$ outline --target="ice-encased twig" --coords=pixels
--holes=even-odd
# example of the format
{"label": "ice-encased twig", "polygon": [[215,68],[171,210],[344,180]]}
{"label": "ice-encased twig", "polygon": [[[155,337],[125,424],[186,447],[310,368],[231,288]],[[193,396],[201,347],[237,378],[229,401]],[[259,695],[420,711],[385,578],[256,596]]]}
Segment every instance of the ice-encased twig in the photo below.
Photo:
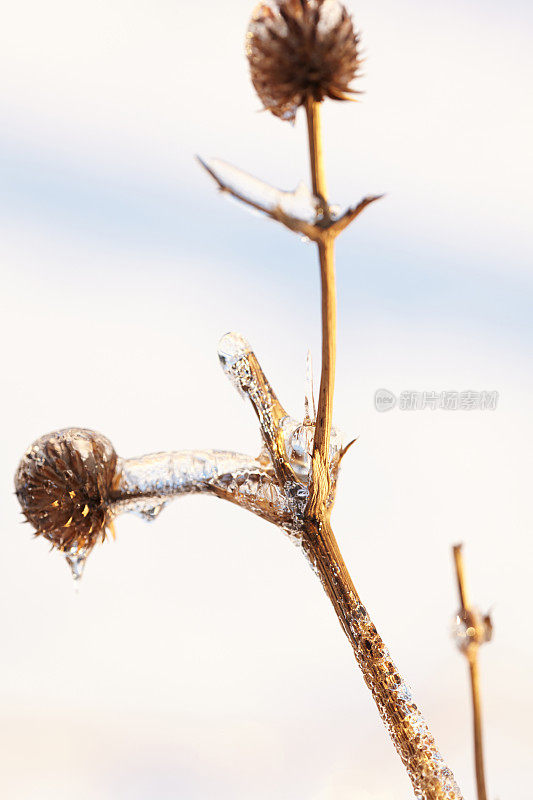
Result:
{"label": "ice-encased twig", "polygon": [[[258,419],[266,451],[257,458],[228,451],[202,450],[161,453],[129,459],[119,459],[110,509],[114,515],[129,511],[137,512],[147,519],[154,519],[170,499],[186,494],[209,493],[230,501],[285,529],[296,530],[298,526],[298,499],[301,512],[307,499],[314,429],[311,419],[300,423],[289,416],[279,401],[248,342],[238,333],[227,333],[220,341],[218,351],[220,363],[226,375],[242,396],[249,399]],[[341,447],[340,436],[334,431],[332,447],[332,484],[336,483]]]}
{"label": "ice-encased twig", "polygon": [[238,168],[219,159],[203,159],[197,156],[199,163],[217,183],[219,189],[253,209],[262,213],[302,236],[315,241],[321,239],[326,232],[334,238],[345,229],[366,207],[384,195],[367,196],[354,206],[350,206],[341,213],[335,210],[333,206],[325,205],[325,201],[312,193],[302,181],[293,192],[278,189]]}
{"label": "ice-encased twig", "polygon": [[[210,494],[230,501],[280,527],[300,543],[313,569],[319,576],[353,648],[358,663],[393,740],[409,772],[417,798],[425,800],[460,800],[461,796],[452,775],[439,754],[435,742],[404,681],[400,676],[354,587],[337,546],[328,519],[322,521],[305,518],[315,426],[310,418],[298,423],[286,414],[265,376],[249,344],[238,334],[227,334],[221,341],[218,354],[225,372],[242,395],[249,398],[257,415],[266,449],[256,458],[228,451],[209,450],[168,452],[127,459],[118,459],[109,440],[90,430],[69,428],[43,436],[28,449],[17,471],[17,493],[29,522],[65,555],[77,579],[94,544],[105,536],[105,529],[119,513],[132,511],[152,520],[171,499],[188,494]],[[327,503],[330,508],[343,450],[339,436],[333,431],[329,465],[332,493]]]}
{"label": "ice-encased twig", "polygon": [[249,456],[227,451],[208,450],[195,450],[153,454],[119,461],[117,472],[118,477],[111,495],[111,511],[114,515],[130,511],[138,513],[147,519],[154,519],[169,501],[181,495],[203,493],[211,494],[236,504],[281,527],[286,526],[290,520],[289,509],[285,497],[276,482],[273,470]]}
{"label": "ice-encased twig", "polygon": [[[294,505],[290,504],[293,511],[292,525],[299,527],[302,547],[313,569],[319,576],[353,648],[357,662],[371,691],[381,716],[410,775],[417,798],[425,800],[460,800],[461,794],[451,771],[444,762],[429,728],[413,699],[411,691],[396,668],[366,609],[357,594],[328,523],[315,528],[305,520],[294,517]],[[303,479],[302,498],[308,495],[310,459],[313,447],[314,425],[297,424],[290,420],[292,433],[286,436],[286,414],[264,374],[248,342],[241,336],[232,332],[223,337],[219,345],[219,357],[224,370],[239,392],[250,399],[259,420],[263,436],[272,459],[281,462],[280,476],[283,481],[289,469],[288,486],[297,470],[295,456],[301,446],[303,470],[299,473]],[[330,451],[330,475],[334,493],[342,450],[334,430]]]}
{"label": "ice-encased twig", "polygon": [[295,190],[281,190],[218,158],[204,159],[197,157],[199,162],[217,183],[222,191],[226,191],[236,198],[259,210],[268,215],[275,215],[279,210],[287,216],[304,223],[314,223],[320,210],[317,198],[313,196],[304,183],[300,183]]}
{"label": "ice-encased twig", "polygon": [[224,372],[243,397],[248,397],[253,407],[259,422],[262,436],[277,476],[282,486],[298,482],[286,456],[282,426],[283,420],[289,416],[282,406],[273,390],[248,342],[239,334],[231,332],[220,339],[218,350],[219,359]]}
{"label": "ice-encased twig", "polygon": [[345,564],[328,520],[318,526],[306,524],[301,540],[303,549],[306,554],[311,566],[318,576],[334,608],[343,629],[353,649],[356,660],[396,749],[402,760],[410,777],[417,800],[462,800],[462,794],[454,779],[453,774],[443,759],[428,725],[415,702],[410,688],[396,667],[367,610],[358,595]]}

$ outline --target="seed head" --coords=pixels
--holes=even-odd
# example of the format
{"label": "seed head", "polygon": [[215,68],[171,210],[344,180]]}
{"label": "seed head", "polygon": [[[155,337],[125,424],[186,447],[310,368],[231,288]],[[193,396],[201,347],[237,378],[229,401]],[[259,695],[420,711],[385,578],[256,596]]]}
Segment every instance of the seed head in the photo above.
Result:
{"label": "seed head", "polygon": [[247,52],[253,85],[264,107],[280,118],[292,121],[299,106],[304,104],[308,97],[320,102],[327,97],[337,100],[348,100],[353,92],[349,85],[357,75],[360,64],[359,53],[359,40],[347,9],[337,0],[270,0],[259,5],[252,16],[247,33]]}
{"label": "seed head", "polygon": [[16,493],[25,516],[36,530],[36,534],[46,538],[59,550],[72,553],[89,551],[99,539],[105,539],[106,527],[112,523],[112,516],[109,510],[109,498],[117,468],[117,456],[110,441],[100,434],[86,429],[70,428],[54,432],[38,439],[26,452],[20,463],[15,476]]}

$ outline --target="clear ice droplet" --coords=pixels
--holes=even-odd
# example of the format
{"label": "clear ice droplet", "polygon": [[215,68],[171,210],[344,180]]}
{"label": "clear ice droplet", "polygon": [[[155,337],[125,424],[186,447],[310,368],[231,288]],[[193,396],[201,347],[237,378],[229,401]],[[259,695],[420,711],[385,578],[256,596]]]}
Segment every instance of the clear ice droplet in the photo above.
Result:
{"label": "clear ice droplet", "polygon": [[152,521],[156,519],[167,504],[163,501],[149,507],[143,508],[138,512],[141,517],[147,521]]}
{"label": "clear ice droplet", "polygon": [[65,553],[65,558],[70,568],[73,580],[77,582],[81,580],[84,571],[87,555],[86,553],[69,553]]}
{"label": "clear ice droplet", "polygon": [[218,354],[222,367],[230,367],[238,360],[251,351],[251,347],[245,338],[240,334],[233,332],[228,332],[220,340],[218,346]]}
{"label": "clear ice droplet", "polygon": [[246,366],[245,361],[248,355],[253,354],[250,345],[244,337],[237,333],[233,332],[229,332],[223,336],[219,342],[218,349],[218,355],[220,363],[226,375],[239,393],[244,399],[245,395],[242,383],[243,371],[246,372]]}

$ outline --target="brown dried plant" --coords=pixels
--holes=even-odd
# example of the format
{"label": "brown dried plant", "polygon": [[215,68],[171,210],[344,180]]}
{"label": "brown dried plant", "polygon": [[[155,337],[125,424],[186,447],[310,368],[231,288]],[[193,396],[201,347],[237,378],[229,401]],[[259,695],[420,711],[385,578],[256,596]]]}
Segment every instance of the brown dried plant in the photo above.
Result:
{"label": "brown dried plant", "polygon": [[[368,196],[339,215],[330,204],[325,178],[321,130],[321,104],[324,99],[349,100],[360,63],[359,39],[347,10],[338,0],[274,0],[262,3],[251,17],[246,46],[252,80],[263,105],[277,117],[294,121],[299,107],[304,108],[307,126],[312,191],[300,188],[294,193],[282,192],[216,160],[200,161],[221,189],[317,245],[321,284],[322,356],[317,416],[308,407],[302,424],[289,419],[246,340],[234,335],[225,336],[218,351],[222,366],[241,394],[249,398],[259,422],[264,447],[256,458],[229,452],[201,451],[166,453],[125,460],[118,458],[107,438],[85,429],[66,429],[41,438],[25,453],[16,476],[17,494],[27,518],[40,534],[65,553],[79,578],[84,559],[119,512],[133,510],[152,520],[169,500],[180,494],[207,492],[246,508],[278,526],[298,541],[327,593],[386,727],[408,773],[416,797],[422,800],[460,800],[461,794],[408,687],[395,666],[355,588],[336,541],[331,522],[339,465],[346,451],[332,434],[336,349],[335,239],[380,195]],[[293,200],[303,200],[304,210],[297,214]],[[477,643],[469,643],[469,654],[477,653]]]}

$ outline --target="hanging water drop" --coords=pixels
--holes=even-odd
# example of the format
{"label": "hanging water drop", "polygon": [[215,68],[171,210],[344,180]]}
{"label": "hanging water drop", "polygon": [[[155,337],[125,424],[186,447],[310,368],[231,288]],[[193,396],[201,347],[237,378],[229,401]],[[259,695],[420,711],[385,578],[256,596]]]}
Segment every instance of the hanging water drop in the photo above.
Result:
{"label": "hanging water drop", "polygon": [[87,556],[87,553],[83,552],[75,552],[77,553],[65,552],[65,558],[70,568],[73,580],[76,582],[80,581],[83,575]]}
{"label": "hanging water drop", "polygon": [[163,500],[157,503],[146,507],[139,510],[139,514],[144,520],[148,521],[152,521],[156,519],[164,508],[166,504]]}

